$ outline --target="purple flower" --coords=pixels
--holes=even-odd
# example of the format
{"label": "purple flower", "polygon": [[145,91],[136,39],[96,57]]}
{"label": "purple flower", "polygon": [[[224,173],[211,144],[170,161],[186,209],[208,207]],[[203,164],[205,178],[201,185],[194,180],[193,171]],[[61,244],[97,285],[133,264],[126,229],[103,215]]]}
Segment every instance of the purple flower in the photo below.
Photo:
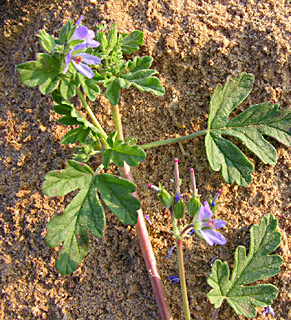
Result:
{"label": "purple flower", "polygon": [[149,217],[147,214],[144,214],[145,218],[150,225],[153,226]]}
{"label": "purple flower", "polygon": [[180,280],[178,276],[174,275],[173,276],[169,276],[168,278],[173,284],[177,284]]}
{"label": "purple flower", "polygon": [[212,200],[212,202],[211,207],[215,207],[216,206],[216,202],[222,191],[221,189],[218,189],[218,192],[217,192]]}
{"label": "purple flower", "polygon": [[198,219],[193,223],[194,225],[195,233],[200,237],[204,239],[208,244],[212,246],[214,243],[218,244],[223,245],[227,242],[226,241],[225,237],[218,232],[212,229],[214,229],[223,227],[227,224],[223,220],[211,219],[211,218],[213,214],[211,210],[207,201],[205,201],[203,206],[201,206]]}
{"label": "purple flower", "polygon": [[212,267],[215,260],[219,258],[217,256],[215,257],[211,260],[210,265]]}
{"label": "purple flower", "polygon": [[275,314],[273,308],[271,306],[267,306],[266,308],[265,306],[265,309],[262,315],[265,317],[269,312],[274,318],[275,316]]}
{"label": "purple flower", "polygon": [[173,251],[176,247],[176,245],[175,245],[168,251],[168,255],[164,258],[167,259],[171,256],[171,255]]}
{"label": "purple flower", "polygon": [[175,203],[179,202],[181,198],[181,193],[177,193],[179,194],[174,196],[176,197],[174,197],[175,199],[174,198]]}
{"label": "purple flower", "polygon": [[77,55],[73,54],[73,50],[71,50],[65,58],[65,62],[66,66],[63,72],[64,75],[67,72],[69,67],[69,63],[72,62],[76,69],[82,74],[86,77],[90,79],[94,77],[94,73],[90,68],[88,65],[96,65],[101,63],[101,59],[97,57],[89,54],[83,53],[78,53]]}
{"label": "purple flower", "polygon": [[95,35],[94,31],[90,30],[85,26],[80,26],[83,16],[81,16],[76,23],[77,27],[78,27],[75,31],[73,35],[70,40],[84,40],[84,43],[78,45],[74,47],[74,51],[86,48],[86,47],[91,48],[95,48],[99,46],[100,44],[98,41],[94,40]]}

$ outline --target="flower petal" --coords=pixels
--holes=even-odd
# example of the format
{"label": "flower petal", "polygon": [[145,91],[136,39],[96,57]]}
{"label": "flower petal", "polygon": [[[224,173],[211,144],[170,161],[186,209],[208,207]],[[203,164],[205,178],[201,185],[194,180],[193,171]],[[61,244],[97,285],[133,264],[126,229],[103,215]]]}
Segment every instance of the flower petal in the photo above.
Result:
{"label": "flower petal", "polygon": [[70,60],[71,62],[72,50],[70,51],[69,52],[65,58],[65,62],[66,66],[64,70],[63,69],[63,74],[64,74],[68,71]]}
{"label": "flower petal", "polygon": [[81,26],[77,28],[72,37],[71,40],[81,39],[85,39],[88,33],[88,30],[86,26]]}
{"label": "flower petal", "polygon": [[75,67],[81,74],[90,79],[91,79],[95,76],[94,72],[90,69],[90,67],[85,64],[81,63],[78,63],[78,64],[73,61],[72,61]]}
{"label": "flower petal", "polygon": [[176,284],[180,281],[179,276],[173,275],[171,276],[169,276],[168,279],[174,284]]}
{"label": "flower petal", "polygon": [[92,41],[94,39],[95,35],[94,31],[92,30],[88,30],[88,32],[86,38],[86,42],[88,42],[88,43]]}
{"label": "flower petal", "polygon": [[218,232],[212,229],[203,229],[205,230],[200,230],[201,234],[207,243],[212,246],[214,244],[218,244],[223,245],[227,242],[226,241],[225,237]]}
{"label": "flower petal", "polygon": [[95,48],[99,46],[100,44],[98,41],[92,40],[89,42],[88,43],[88,48]]}
{"label": "flower petal", "polygon": [[201,206],[200,209],[198,221],[201,222],[203,220],[209,220],[213,214],[209,206],[209,204],[206,200],[204,203],[204,206]]}
{"label": "flower petal", "polygon": [[83,16],[80,16],[76,23],[76,24],[79,28],[82,18],[83,20]]}
{"label": "flower petal", "polygon": [[100,58],[97,57],[89,54],[83,53],[79,53],[81,54],[77,54],[82,58],[82,62],[87,63],[85,64],[96,65],[101,63],[101,62]]}
{"label": "flower petal", "polygon": [[81,43],[83,44],[76,45],[73,50],[74,51],[85,49],[87,47],[87,43]]}
{"label": "flower petal", "polygon": [[226,222],[224,220],[216,219],[212,219],[213,223],[214,223],[214,227],[212,227],[216,229],[221,228],[226,226]]}

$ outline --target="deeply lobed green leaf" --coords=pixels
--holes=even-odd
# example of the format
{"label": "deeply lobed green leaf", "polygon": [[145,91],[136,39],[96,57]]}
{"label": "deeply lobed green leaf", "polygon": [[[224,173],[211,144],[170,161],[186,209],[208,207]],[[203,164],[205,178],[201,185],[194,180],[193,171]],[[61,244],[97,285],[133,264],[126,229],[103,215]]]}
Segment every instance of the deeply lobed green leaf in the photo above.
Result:
{"label": "deeply lobed green leaf", "polygon": [[66,101],[60,104],[54,105],[54,109],[58,114],[65,115],[57,121],[65,125],[79,125],[79,127],[71,130],[63,137],[62,142],[64,144],[80,142],[83,143],[91,132],[98,135],[99,131],[95,126],[88,121],[79,113],[77,111],[73,105]]}
{"label": "deeply lobed green leaf", "polygon": [[130,194],[136,191],[136,186],[128,180],[113,176],[114,175],[104,174],[106,173],[97,175],[94,182],[98,189],[101,195],[102,199],[106,205],[120,221],[124,224],[128,224],[132,225],[137,223],[137,212],[140,208],[140,201]]}
{"label": "deeply lobed green leaf", "polygon": [[89,237],[88,230],[96,237],[102,237],[104,232],[105,224],[105,217],[103,208],[98,197],[97,191],[99,191],[102,198],[107,207],[125,224],[135,224],[137,220],[137,211],[140,207],[140,202],[130,194],[135,191],[136,186],[132,183],[125,179],[115,177],[109,174],[99,174],[95,175],[89,166],[71,160],[67,162],[65,169],[50,172],[46,175],[42,188],[43,193],[50,196],[63,196],[79,188],[79,192],[74,198],[61,215],[54,216],[47,226],[48,232],[46,236],[46,242],[48,246],[55,247],[62,244],[62,248],[57,259],[56,264],[57,269],[63,274],[67,274],[75,271],[78,265],[88,252]]}
{"label": "deeply lobed green leaf", "polygon": [[124,34],[122,38],[122,40],[121,47],[124,54],[129,54],[139,49],[139,45],[142,45],[144,40],[144,36],[143,32],[139,31],[134,31],[129,34]]}
{"label": "deeply lobed green leaf", "polygon": [[117,140],[113,142],[112,147],[107,149],[102,155],[102,162],[105,168],[108,169],[110,162],[111,161],[120,167],[123,167],[125,162],[130,166],[138,166],[139,163],[145,159],[146,155],[146,154],[143,149],[142,149],[135,145],[125,142],[125,143],[121,140]]}
{"label": "deeply lobed green leaf", "polygon": [[17,65],[17,71],[19,72],[21,80],[23,84],[30,87],[39,86],[39,89],[44,95],[53,91],[59,86],[60,80],[59,76],[61,67],[59,60],[54,57],[44,53],[37,53],[37,61],[31,61],[21,64]]}
{"label": "deeply lobed green leaf", "polygon": [[212,96],[210,103],[210,112],[208,122],[208,132],[205,139],[206,152],[208,160],[212,169],[216,171],[222,169],[222,175],[225,181],[230,184],[234,182],[241,186],[247,186],[251,181],[254,168],[252,164],[240,150],[232,143],[224,138],[223,135],[233,136],[239,139],[257,156],[265,163],[273,165],[277,163],[277,153],[275,149],[263,136],[269,136],[276,139],[287,146],[291,146],[291,110],[279,110],[278,105],[268,102],[252,106],[232,120],[228,120],[229,115],[248,95],[252,89],[253,79],[253,75],[244,73],[239,77],[230,77],[224,86],[218,86]]}
{"label": "deeply lobed green leaf", "polygon": [[224,299],[228,302],[238,315],[243,315],[249,317],[256,317],[256,307],[264,307],[270,305],[276,297],[278,293],[278,289],[274,286],[270,284],[262,284],[250,286],[246,286],[252,282],[276,275],[280,270],[283,260],[280,256],[275,254],[271,255],[269,254],[279,246],[281,239],[281,234],[275,230],[277,225],[277,221],[272,215],[268,215],[262,218],[260,225],[253,225],[250,230],[250,244],[249,253],[246,255],[246,247],[240,246],[236,249],[233,269],[231,279],[229,279],[229,267],[227,262],[223,262],[219,259],[214,262],[210,276],[206,282],[213,288],[207,295],[210,301],[216,308],[220,307]]}

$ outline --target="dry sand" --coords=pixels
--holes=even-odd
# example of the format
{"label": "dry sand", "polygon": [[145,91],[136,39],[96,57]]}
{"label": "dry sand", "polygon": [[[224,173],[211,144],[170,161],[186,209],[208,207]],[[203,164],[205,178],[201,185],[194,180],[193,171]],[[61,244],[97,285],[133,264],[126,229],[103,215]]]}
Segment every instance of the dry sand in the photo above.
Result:
{"label": "dry sand", "polygon": [[[254,90],[238,112],[256,103],[273,100],[285,108],[291,105],[291,59],[290,50],[291,18],[290,1],[277,0],[203,1],[188,0],[80,1],[1,1],[0,6],[0,133],[0,186],[1,296],[0,319],[102,319],[106,320],[139,319],[144,320],[159,319],[158,311],[136,237],[134,228],[124,226],[108,211],[105,237],[99,240],[92,238],[89,254],[73,275],[60,276],[54,266],[58,249],[46,248],[44,241],[47,222],[57,213],[61,213],[70,198],[51,198],[41,195],[41,185],[46,172],[62,168],[73,152],[73,147],[63,146],[59,142],[68,129],[56,122],[58,117],[52,109],[52,100],[44,96],[36,89],[22,86],[14,65],[34,59],[40,47],[35,34],[44,27],[47,32],[57,34],[66,21],[84,15],[84,24],[92,28],[103,20],[117,24],[120,32],[144,31],[145,41],[138,54],[154,56],[153,67],[160,72],[159,77],[166,89],[166,94],[162,97],[143,94],[132,88],[123,94],[120,105],[125,136],[136,137],[141,144],[169,137],[174,137],[205,129],[210,95],[218,83],[223,83],[229,74],[238,74],[244,71],[255,75]],[[184,155],[177,144],[154,149],[147,152],[147,159],[133,171],[144,212],[150,217],[154,227],[148,226],[161,275],[174,319],[184,319],[179,285],[172,285],[166,277],[177,273],[176,254],[165,260],[168,251],[175,242],[171,234],[169,216],[146,187],[147,183],[161,183],[170,190],[174,157],[179,157],[183,191],[188,194],[190,185],[188,171],[191,166],[196,169],[198,187],[204,201],[222,187],[221,204],[215,216],[228,221],[223,233],[228,240],[227,245],[210,247],[195,237],[185,243],[185,264],[192,318],[201,320],[210,319],[214,309],[206,297],[209,287],[206,283],[211,259],[216,256],[233,264],[233,251],[238,244],[249,245],[249,225],[259,222],[261,216],[271,213],[278,219],[278,228],[282,234],[282,242],[277,251],[285,260],[280,274],[266,281],[277,285],[281,292],[273,304],[277,319],[291,319],[290,267],[290,150],[272,140],[278,151],[279,160],[276,166],[265,165],[242,147],[255,164],[254,180],[247,189],[225,184],[219,173],[210,170],[206,157],[203,137],[183,143]],[[108,101],[101,97],[91,105],[107,132],[114,130]],[[218,319],[240,319],[227,304],[223,304]],[[256,319],[264,319],[260,308]],[[98,157],[92,165],[98,165]]]}

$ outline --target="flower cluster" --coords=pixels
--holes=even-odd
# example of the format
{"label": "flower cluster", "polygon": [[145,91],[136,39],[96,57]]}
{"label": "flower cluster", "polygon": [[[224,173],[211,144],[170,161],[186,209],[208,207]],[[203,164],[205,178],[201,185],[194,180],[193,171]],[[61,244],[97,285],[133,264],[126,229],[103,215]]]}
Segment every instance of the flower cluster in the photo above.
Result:
{"label": "flower cluster", "polygon": [[70,40],[83,40],[83,43],[77,45],[71,50],[69,52],[65,58],[65,67],[62,74],[65,74],[68,70],[71,61],[74,66],[81,74],[90,79],[94,77],[94,73],[88,65],[97,65],[101,63],[100,58],[80,51],[88,48],[96,48],[101,44],[93,38],[95,37],[94,31],[90,30],[85,26],[80,26],[83,17],[81,16],[78,20],[76,24],[77,28],[72,36]]}
{"label": "flower cluster", "polygon": [[[213,212],[216,207],[216,202],[221,192],[220,188],[210,203],[206,201],[202,205],[198,196],[192,197],[191,198],[188,204],[188,212],[192,220],[190,224],[186,227],[188,231],[187,234],[190,235],[194,233],[199,237],[207,242],[211,246],[214,244],[224,245],[226,241],[225,237],[214,229],[218,229],[226,226],[226,222],[222,220],[216,219],[212,219]],[[179,192],[175,195],[170,195],[160,184],[159,187],[149,184],[148,183],[148,188],[151,189],[157,193],[157,196],[161,203],[168,208],[173,212],[176,219],[180,219],[184,217],[184,213],[185,209],[183,201],[181,197],[181,193]],[[173,247],[169,253],[168,258],[172,252]]]}

